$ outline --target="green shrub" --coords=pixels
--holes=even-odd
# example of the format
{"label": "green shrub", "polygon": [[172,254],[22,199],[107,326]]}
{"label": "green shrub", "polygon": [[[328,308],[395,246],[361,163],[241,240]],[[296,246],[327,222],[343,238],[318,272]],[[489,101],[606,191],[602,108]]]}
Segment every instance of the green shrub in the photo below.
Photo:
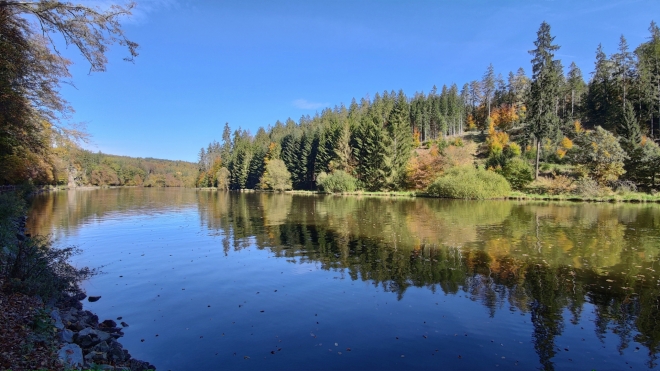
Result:
{"label": "green shrub", "polygon": [[597,181],[599,185],[603,185],[610,181],[616,181],[619,177],[625,173],[624,166],[624,162],[628,157],[620,145],[619,140],[614,134],[598,126],[594,131],[586,131],[577,136],[573,143],[577,144],[571,149],[570,157],[574,164],[585,167],[588,172],[589,177]]}
{"label": "green shrub", "polygon": [[454,167],[448,171],[442,176],[435,180],[427,190],[429,196],[461,199],[485,199],[506,197],[511,192],[511,187],[505,178],[501,175],[494,172],[475,168],[470,166]]}
{"label": "green shrub", "polygon": [[514,157],[507,162],[500,172],[506,179],[514,189],[519,190],[523,188],[534,180],[534,170],[528,162],[519,157]]}
{"label": "green shrub", "polygon": [[292,189],[291,175],[283,161],[279,159],[274,159],[267,162],[266,169],[260,181],[261,187],[265,189],[269,189],[279,191],[283,191]]}
{"label": "green shrub", "polygon": [[349,174],[341,170],[337,170],[330,174],[327,174],[323,172],[317,176],[317,185],[321,191],[332,193],[351,192],[357,190],[357,180]]}

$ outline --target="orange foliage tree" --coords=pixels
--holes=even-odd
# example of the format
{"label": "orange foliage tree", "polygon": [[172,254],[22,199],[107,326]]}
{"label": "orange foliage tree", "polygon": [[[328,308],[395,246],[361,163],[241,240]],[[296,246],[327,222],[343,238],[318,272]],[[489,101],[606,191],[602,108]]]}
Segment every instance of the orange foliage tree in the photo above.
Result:
{"label": "orange foliage tree", "polygon": [[408,188],[419,190],[426,189],[432,182],[443,170],[445,163],[444,158],[440,154],[437,146],[433,145],[429,151],[418,151],[414,157],[413,155],[406,166],[407,182]]}

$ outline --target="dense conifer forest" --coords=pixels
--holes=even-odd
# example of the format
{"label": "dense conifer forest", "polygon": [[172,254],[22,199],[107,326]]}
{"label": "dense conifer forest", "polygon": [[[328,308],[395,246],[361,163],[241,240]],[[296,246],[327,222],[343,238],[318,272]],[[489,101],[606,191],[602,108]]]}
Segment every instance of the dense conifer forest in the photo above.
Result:
{"label": "dense conifer forest", "polygon": [[470,166],[492,171],[503,176],[514,189],[546,193],[654,190],[660,162],[660,149],[657,144],[660,118],[660,30],[655,22],[651,22],[647,41],[631,49],[623,35],[617,49],[607,54],[600,45],[596,47],[594,71],[586,80],[577,64],[563,62],[554,56],[559,47],[546,22],[540,25],[531,55],[531,76],[522,67],[503,76],[489,64],[481,78],[461,85],[452,84],[407,96],[403,91],[386,91],[323,110],[312,116],[303,116],[296,122],[290,118],[260,129],[254,134],[240,128],[233,131],[225,124],[221,142],[214,141],[199,151],[197,186],[228,189],[321,190],[334,192],[361,189],[369,191],[425,189],[450,168]]}

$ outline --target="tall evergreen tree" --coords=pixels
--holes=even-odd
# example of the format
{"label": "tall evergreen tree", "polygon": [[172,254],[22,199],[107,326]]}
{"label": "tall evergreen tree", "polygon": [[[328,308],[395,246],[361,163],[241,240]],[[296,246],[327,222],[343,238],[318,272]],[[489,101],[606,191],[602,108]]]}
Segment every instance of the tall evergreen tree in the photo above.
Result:
{"label": "tall evergreen tree", "polygon": [[365,116],[360,124],[356,129],[352,138],[354,155],[356,159],[356,174],[358,179],[366,189],[372,191],[381,190],[387,183],[391,170],[389,161],[390,155],[390,148],[387,135],[376,123],[376,119],[370,116]]}
{"label": "tall evergreen tree", "polygon": [[567,84],[570,91],[570,99],[571,105],[570,112],[570,116],[571,120],[574,117],[576,109],[576,102],[578,106],[578,108],[581,101],[581,98],[586,88],[586,85],[583,78],[582,73],[578,66],[573,61],[569,67],[569,69],[567,76]]}
{"label": "tall evergreen tree", "polygon": [[527,131],[536,141],[535,177],[538,178],[541,143],[543,139],[553,137],[558,127],[559,119],[554,108],[559,86],[559,75],[561,71],[557,71],[557,64],[554,58],[554,53],[560,47],[551,43],[555,40],[550,33],[550,25],[543,21],[537,33],[537,40],[533,43],[537,48],[528,52],[533,55],[532,64],[533,75],[530,90],[528,122]]}
{"label": "tall evergreen tree", "polygon": [[635,51],[638,61],[637,71],[639,76],[638,88],[640,92],[641,99],[641,103],[646,106],[647,115],[649,122],[650,134],[652,138],[655,136],[655,119],[660,120],[660,29],[655,22],[651,22],[649,29],[651,35],[648,41],[640,45]]}
{"label": "tall evergreen tree", "polygon": [[642,139],[641,132],[634,110],[632,103],[628,101],[626,102],[622,116],[617,127],[617,134],[622,138],[621,143],[624,150],[629,154],[639,145]]}
{"label": "tall evergreen tree", "polygon": [[623,35],[621,35],[617,53],[615,53],[612,57],[614,64],[614,77],[621,99],[621,112],[624,111],[626,102],[628,97],[629,86],[634,74],[634,65],[633,54],[629,51],[629,47],[627,41]]}
{"label": "tall evergreen tree", "polygon": [[405,169],[411,154],[413,147],[413,138],[409,120],[409,105],[406,97],[403,91],[399,91],[396,102],[388,118],[388,125],[387,129],[391,140],[391,167],[392,183],[397,187],[401,186],[405,181]]}
{"label": "tall evergreen tree", "polygon": [[490,63],[482,79],[481,86],[483,99],[486,101],[488,114],[487,119],[490,118],[491,108],[491,104],[496,87],[496,78],[493,65]]}

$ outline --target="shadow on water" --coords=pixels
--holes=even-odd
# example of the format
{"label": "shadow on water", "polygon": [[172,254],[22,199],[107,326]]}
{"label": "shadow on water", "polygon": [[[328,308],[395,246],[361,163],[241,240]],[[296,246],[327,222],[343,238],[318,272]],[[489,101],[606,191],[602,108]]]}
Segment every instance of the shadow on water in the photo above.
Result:
{"label": "shadow on water", "polygon": [[[502,312],[518,312],[530,314],[534,348],[544,369],[554,370],[553,359],[559,350],[555,342],[569,324],[578,325],[586,303],[595,307],[595,335],[602,343],[609,334],[616,336],[620,353],[637,342],[647,349],[647,367],[655,369],[660,348],[660,278],[657,272],[660,247],[660,208],[656,205],[528,203],[504,201],[455,201],[424,199],[398,199],[253,193],[145,191],[110,190],[105,192],[83,192],[67,195],[45,196],[35,202],[36,217],[30,219],[30,230],[49,230],[55,226],[73,229],[82,222],[103,214],[120,212],[125,208],[143,208],[145,213],[156,212],[163,207],[195,207],[199,210],[201,223],[212,233],[222,236],[224,255],[254,246],[295,264],[311,262],[326,270],[346,272],[351,279],[364,281],[391,293],[401,300],[412,286],[452,295],[459,294],[484,305],[491,318]],[[57,203],[75,203],[74,207],[60,208]]]}

